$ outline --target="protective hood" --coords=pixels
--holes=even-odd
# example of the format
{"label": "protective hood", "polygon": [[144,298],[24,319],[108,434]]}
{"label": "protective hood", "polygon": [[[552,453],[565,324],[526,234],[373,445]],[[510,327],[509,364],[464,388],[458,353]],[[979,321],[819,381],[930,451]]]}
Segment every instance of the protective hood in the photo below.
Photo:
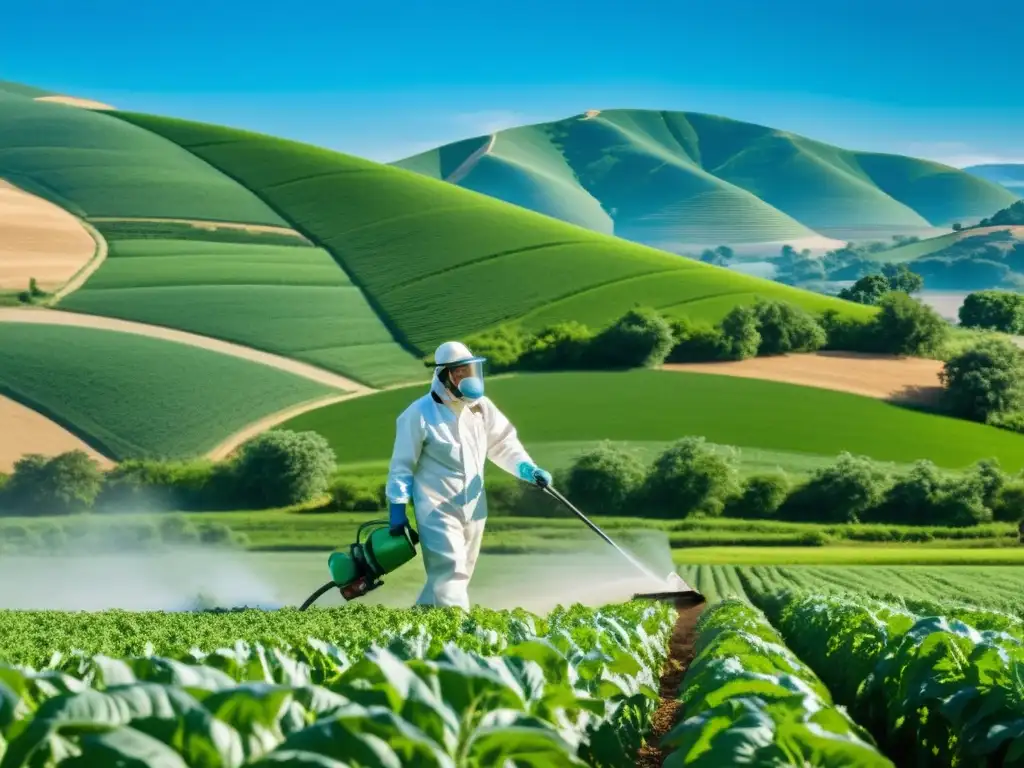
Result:
{"label": "protective hood", "polygon": [[459,342],[446,342],[439,347],[435,353],[434,370],[432,389],[446,401],[452,400],[473,402],[484,396],[484,372],[483,365],[486,358],[473,355],[467,347]]}

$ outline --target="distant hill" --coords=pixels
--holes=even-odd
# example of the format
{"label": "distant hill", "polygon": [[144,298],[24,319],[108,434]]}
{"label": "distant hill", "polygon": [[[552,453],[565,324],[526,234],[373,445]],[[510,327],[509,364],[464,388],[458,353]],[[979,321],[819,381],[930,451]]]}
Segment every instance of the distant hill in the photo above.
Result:
{"label": "distant hill", "polygon": [[967,167],[964,171],[978,177],[1003,186],[1020,196],[1024,197],[1024,163],[1019,164],[986,164]]}
{"label": "distant hill", "polygon": [[885,240],[897,235],[931,236],[949,229],[954,222],[973,223],[1018,199],[1013,192],[995,183],[939,163],[902,156],[847,150],[777,129],[699,113],[638,110],[592,111],[566,119],[519,127],[446,145],[392,164],[595,230],[679,253],[722,245],[777,249],[782,243],[818,251],[839,246],[850,240]]}

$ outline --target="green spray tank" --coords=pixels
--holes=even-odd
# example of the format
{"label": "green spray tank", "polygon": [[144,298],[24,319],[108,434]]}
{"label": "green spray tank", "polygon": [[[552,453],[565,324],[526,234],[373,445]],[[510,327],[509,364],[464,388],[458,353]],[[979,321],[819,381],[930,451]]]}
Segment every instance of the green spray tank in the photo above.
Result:
{"label": "green spray tank", "polygon": [[[358,528],[355,542],[345,551],[335,551],[327,558],[331,580],[315,591],[301,606],[299,610],[305,610],[325,593],[334,588],[338,588],[343,598],[347,601],[360,597],[383,584],[382,578],[416,557],[419,537],[415,530],[404,525],[400,533],[391,533],[389,521],[377,520],[364,523]],[[370,531],[364,541],[363,536],[365,531]]]}

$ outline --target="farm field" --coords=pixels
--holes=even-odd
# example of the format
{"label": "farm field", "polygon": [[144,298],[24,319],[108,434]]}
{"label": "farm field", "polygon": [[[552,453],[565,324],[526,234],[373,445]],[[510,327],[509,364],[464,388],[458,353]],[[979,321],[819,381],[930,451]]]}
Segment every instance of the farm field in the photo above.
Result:
{"label": "farm field", "polygon": [[286,222],[250,191],[171,142],[105,113],[42,102],[6,91],[0,93],[0,108],[5,116],[0,129],[0,177],[29,193],[37,195],[80,217],[156,217],[243,222],[287,227]]}
{"label": "farm field", "polygon": [[62,309],[164,326],[238,343],[305,362],[349,377],[367,386],[380,387],[424,378],[423,366],[397,344],[360,292],[326,250],[305,244],[296,237],[274,233],[217,230],[205,241],[203,231],[184,231],[182,225],[151,225],[147,230],[129,229],[124,222],[100,223],[95,225],[109,243],[109,256],[83,287],[59,303]]}
{"label": "farm field", "polygon": [[[310,766],[356,757],[372,745],[436,765],[455,766],[454,745],[507,758],[544,755],[544,765],[630,765],[667,757],[666,764],[733,764],[740,753],[766,761],[782,749],[805,765],[845,764],[895,766],[926,757],[928,765],[951,766],[1014,753],[1022,737],[999,725],[1019,716],[1010,667],[1020,661],[1024,577],[1014,568],[693,567],[680,572],[708,596],[707,607],[676,612],[666,604],[641,601],[587,604],[531,610],[475,607],[471,613],[411,610],[361,602],[347,607],[215,612],[125,612],[0,611],[0,643],[4,662],[29,666],[7,670],[5,680],[23,706],[1,727],[9,757],[39,749],[37,731],[57,729],[66,749],[111,760],[136,756],[177,765],[202,748],[237,764],[272,765],[288,759]],[[959,709],[939,706],[952,693],[986,709],[972,718]],[[266,707],[259,741],[245,741],[259,708]],[[189,723],[190,740],[171,739],[175,722]],[[476,710],[465,712],[468,690],[479,691]],[[525,600],[544,587],[520,585]],[[925,729],[922,706],[934,711]]]}
{"label": "farm field", "polygon": [[[753,300],[755,294],[782,298],[819,310],[830,306],[845,314],[869,317],[871,309],[693,261],[596,233],[410,172],[311,146],[217,126],[131,113],[117,113],[117,117],[170,139],[246,185],[287,218],[295,228],[333,254],[397,338],[425,353],[440,343],[522,316],[528,326],[570,319],[598,326],[611,322],[639,301],[674,314],[714,320],[724,315],[737,300]],[[469,290],[475,298],[473,310],[454,314],[446,311],[449,295]],[[544,282],[523,278],[543,269]]]}
{"label": "farm field", "polygon": [[[699,373],[645,370],[622,373],[562,373],[492,377],[487,389],[516,425],[525,444],[532,449],[549,441],[670,441],[695,434],[715,443],[764,450],[833,456],[845,451],[882,461],[908,463],[926,457],[945,469],[960,469],[981,458],[996,456],[1006,471],[1015,472],[1024,465],[1024,438],[1005,430],[904,408],[867,397],[790,384]],[[394,420],[412,399],[415,390],[400,388],[311,411],[281,425],[287,429],[320,431],[331,443],[341,463],[386,460],[392,449]],[[646,407],[622,416],[621,403],[644,402]],[[828,419],[828,429],[823,429],[822,418]]]}
{"label": "farm field", "polygon": [[[32,408],[77,435],[105,455],[114,459],[195,456],[215,447],[226,436],[270,414],[307,401],[341,393],[337,389],[266,366],[195,347],[132,334],[86,328],[28,323],[0,323],[0,355],[6,363],[0,371],[0,394]],[[4,440],[18,440],[18,435],[5,433]]]}
{"label": "farm field", "polygon": [[852,239],[885,239],[894,234],[923,235],[956,222],[980,219],[1011,203],[1017,196],[1001,185],[942,164],[904,156],[852,151],[768,127],[708,114],[632,109],[593,110],[555,121],[515,127],[439,147],[392,164],[598,231],[680,252],[725,244],[789,244],[798,250],[835,248]]}

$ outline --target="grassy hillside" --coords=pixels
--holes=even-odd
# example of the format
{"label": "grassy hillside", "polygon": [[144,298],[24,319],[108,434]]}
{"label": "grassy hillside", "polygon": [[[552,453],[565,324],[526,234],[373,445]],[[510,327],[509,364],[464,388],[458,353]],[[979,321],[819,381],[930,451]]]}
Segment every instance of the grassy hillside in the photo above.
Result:
{"label": "grassy hillside", "polygon": [[252,422],[293,405],[338,391],[270,367],[198,348],[136,335],[64,326],[0,322],[0,393],[41,412],[111,458],[150,457],[183,457],[202,453]]}
{"label": "grassy hillside", "polygon": [[425,370],[416,358],[402,349],[330,254],[295,237],[271,233],[219,230],[212,233],[171,224],[141,226],[98,222],[96,227],[109,243],[109,257],[83,287],[60,302],[61,309],[121,318],[184,330],[257,348],[314,364],[375,387],[422,378]]}
{"label": "grassy hillside", "polygon": [[319,148],[249,132],[147,115],[117,113],[120,118],[172,140],[251,189],[300,231],[333,254],[393,333],[421,352],[431,351],[437,343],[522,317],[533,327],[555,320],[582,320],[597,326],[610,322],[636,303],[653,305],[671,314],[718,320],[737,301],[748,301],[757,294],[782,298],[813,308],[833,307],[844,313],[864,315],[872,310],[722,269],[595,233],[411,172]]}
{"label": "grassy hillside", "polygon": [[902,156],[850,151],[772,128],[699,113],[640,110],[610,110],[511,129],[441,147],[394,164],[596,230],[663,247],[793,241],[818,235],[843,240],[925,232],[961,220],[975,220],[1011,202],[1015,195],[999,185],[937,163]]}
{"label": "grassy hillside", "polygon": [[153,217],[232,221],[283,226],[283,220],[250,192],[169,141],[103,113],[58,104],[37,102],[8,84],[0,88],[0,177],[81,217]]}
{"label": "grassy hillside", "polygon": [[922,276],[926,289],[956,291],[1001,288],[1019,289],[1024,286],[1024,225],[1000,225],[969,228],[940,237],[927,239],[884,252],[885,260],[907,262],[910,268]]}
{"label": "grassy hillside", "polygon": [[[488,393],[516,425],[529,450],[549,442],[613,440],[670,441],[689,435],[702,435],[711,442],[759,449],[834,456],[845,451],[903,464],[925,457],[948,469],[962,468],[980,458],[996,456],[1008,472],[1024,468],[1024,436],[970,422],[908,410],[871,398],[787,384],[714,375],[658,371],[635,371],[626,373],[564,373],[495,378],[488,386]],[[413,399],[423,393],[422,388],[405,388],[340,403],[309,412],[285,424],[285,428],[318,430],[329,439],[343,462],[387,459],[393,446],[395,418]],[[643,403],[643,409],[623,409],[623,403]]]}
{"label": "grassy hillside", "polygon": [[965,172],[983,179],[1002,185],[1018,196],[1024,196],[1024,163],[1016,164],[990,164],[978,165],[965,168]]}

